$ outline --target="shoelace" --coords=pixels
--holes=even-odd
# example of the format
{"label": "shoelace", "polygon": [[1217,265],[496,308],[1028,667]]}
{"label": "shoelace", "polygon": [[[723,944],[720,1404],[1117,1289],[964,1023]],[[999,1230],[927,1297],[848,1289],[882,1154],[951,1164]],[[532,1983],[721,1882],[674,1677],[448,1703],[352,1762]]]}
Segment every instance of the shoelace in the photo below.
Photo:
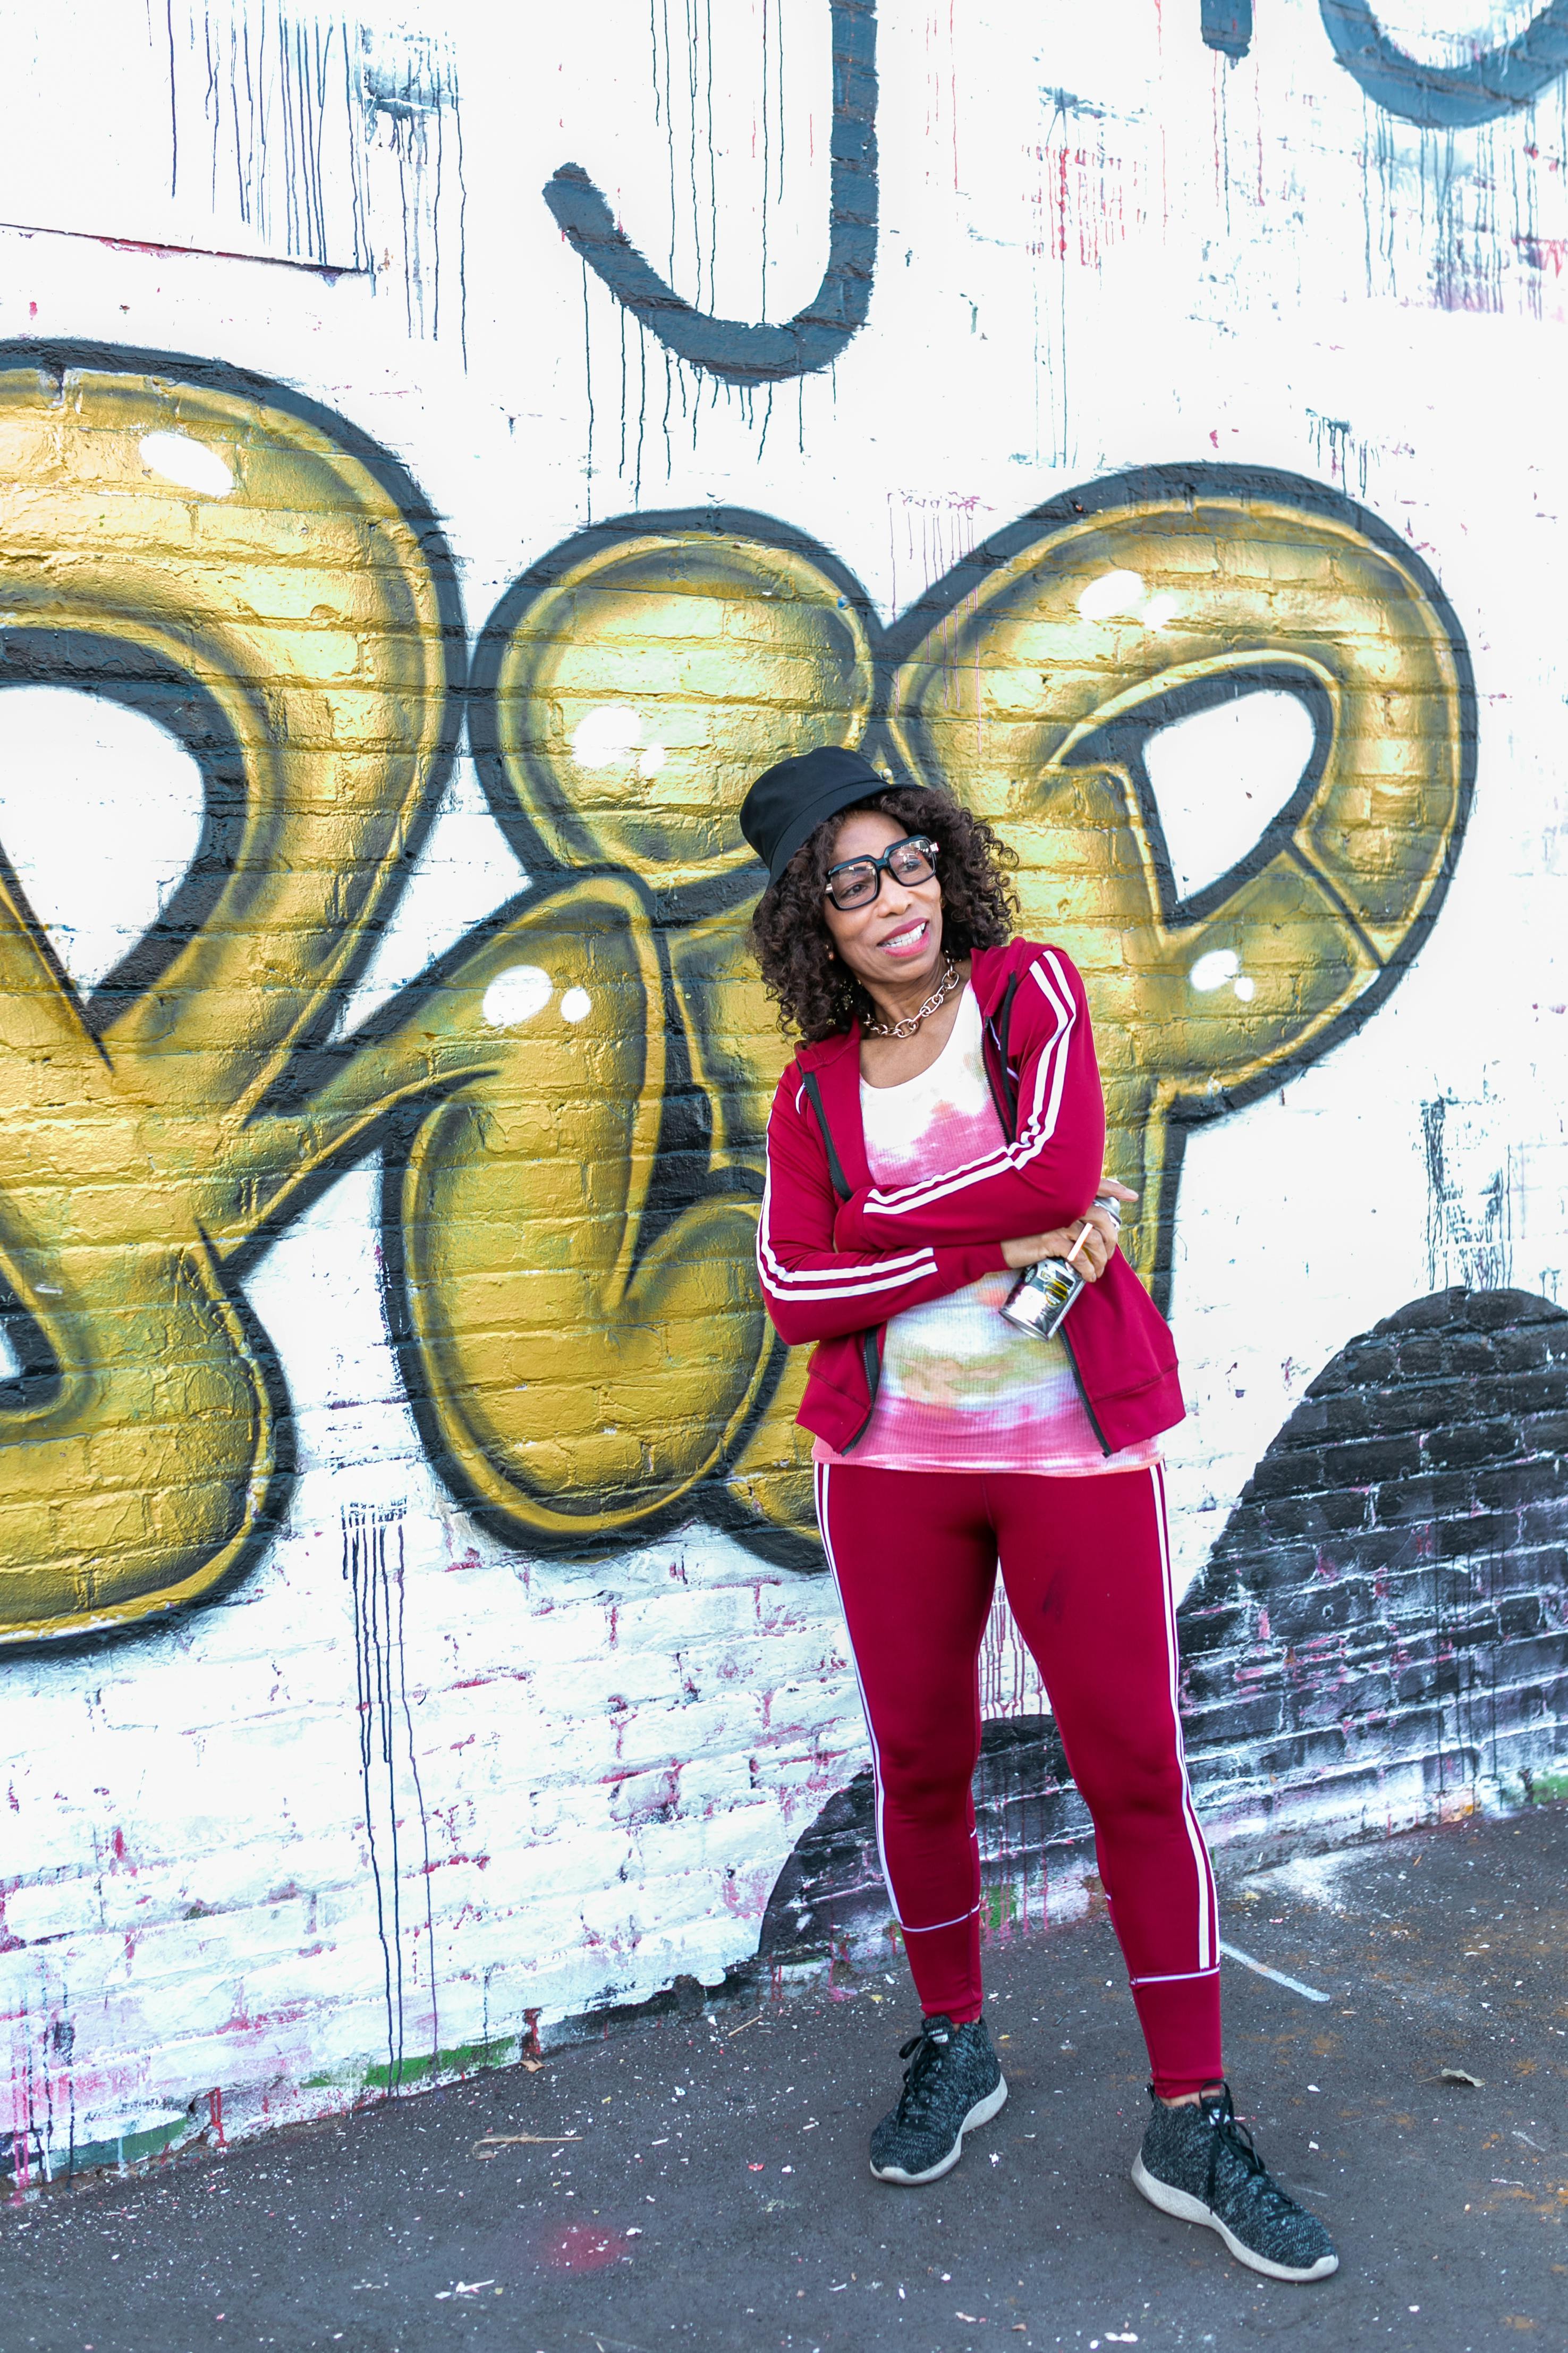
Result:
{"label": "shoelace", "polygon": [[900,2122],[915,2122],[921,2119],[926,2105],[927,2089],[926,2079],[939,2062],[939,2054],[951,2047],[952,2031],[945,2028],[939,2033],[933,2033],[929,2021],[918,2034],[900,2048],[900,2059],[913,2061],[906,2067],[898,2112]]}
{"label": "shoelace", "polygon": [[1212,2127],[1206,2179],[1205,2202],[1213,2206],[1219,2161],[1222,2147],[1241,2162],[1249,2179],[1261,2178],[1266,2186],[1263,2194],[1288,2207],[1293,2203],[1268,2174],[1267,2166],[1257,2150],[1250,2131],[1235,2115],[1229,2088],[1225,2086],[1220,2099],[1202,2102],[1202,2112]]}

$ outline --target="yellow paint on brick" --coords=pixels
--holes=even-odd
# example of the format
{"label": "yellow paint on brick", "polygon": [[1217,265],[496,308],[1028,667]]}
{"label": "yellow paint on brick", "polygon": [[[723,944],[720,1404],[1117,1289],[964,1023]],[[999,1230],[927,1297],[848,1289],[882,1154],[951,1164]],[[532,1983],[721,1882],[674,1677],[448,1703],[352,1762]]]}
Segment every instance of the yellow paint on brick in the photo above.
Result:
{"label": "yellow paint on brick", "polygon": [[[802,1383],[763,1316],[752,1266],[765,1109],[785,1053],[745,944],[753,869],[735,819],[749,778],[783,752],[826,740],[856,744],[968,800],[1016,845],[1026,928],[1062,942],[1088,977],[1111,1112],[1111,1166],[1144,1196],[1126,1243],[1146,1275],[1172,1212],[1178,1126],[1323,1047],[1399,956],[1439,885],[1462,810],[1461,687],[1444,620],[1413,572],[1351,522],[1268,498],[1148,496],[1030,532],[905,654],[879,710],[874,624],[811,554],[763,539],[684,526],[610,535],[508,605],[488,681],[497,761],[515,817],[554,862],[508,922],[476,937],[390,1030],[323,1069],[303,1101],[279,1092],[403,886],[402,846],[429,806],[453,726],[443,610],[424,537],[347,440],[248,394],[106,367],[52,383],[26,369],[0,378],[0,596],[12,630],[77,631],[177,664],[224,712],[246,770],[242,840],[215,906],[162,976],[92,1037],[28,907],[0,881],[0,1268],[60,1372],[0,1422],[0,1631],[16,1641],[131,1620],[212,1592],[264,1534],[280,1461],[279,1384],[235,1283],[235,1259],[337,1166],[384,1144],[398,1345],[421,1430],[445,1481],[510,1541],[609,1546],[718,1495],[750,1541],[792,1540],[811,1525],[805,1441],[792,1419]],[[1120,733],[1172,692],[1265,668],[1310,689],[1332,713],[1324,754],[1288,839],[1198,913],[1175,909]],[[175,429],[211,448],[236,482],[222,498],[173,491],[141,461],[142,439]],[[661,1125],[676,1076],[707,1102],[711,1155],[662,1198]],[[1165,617],[1084,617],[1083,592],[1109,573],[1135,573]],[[1252,992],[1194,990],[1194,965],[1230,951]]]}

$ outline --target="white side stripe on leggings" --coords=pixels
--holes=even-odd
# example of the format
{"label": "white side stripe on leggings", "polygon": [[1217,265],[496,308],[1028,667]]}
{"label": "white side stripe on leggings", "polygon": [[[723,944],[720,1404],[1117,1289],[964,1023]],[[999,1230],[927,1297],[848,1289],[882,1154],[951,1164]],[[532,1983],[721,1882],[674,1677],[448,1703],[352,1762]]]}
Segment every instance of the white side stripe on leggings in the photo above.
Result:
{"label": "white side stripe on leggings", "polygon": [[970,1907],[963,1915],[956,1915],[953,1919],[917,1927],[900,1921],[900,1928],[906,1939],[910,1936],[928,1934],[959,1925],[972,1917],[980,1907],[977,1904]]}
{"label": "white side stripe on leggings", "polygon": [[1199,1911],[1197,1942],[1198,1972],[1203,1975],[1218,1965],[1211,1932],[1212,1870],[1192,1799],[1182,1736],[1178,1690],[1179,1653],[1168,1543],[1163,1465],[1155,1464],[1151,1472],[1158,1536],[1164,1601],[1170,1696],[1173,1734],[1181,1764],[1183,1815],[1194,1862]]}
{"label": "white side stripe on leggings", "polygon": [[[955,1919],[915,1926],[902,1919],[888,1864],[883,1831],[884,1795],[879,1753],[852,1641],[850,1647],[872,1757],[875,1799],[875,1824],[879,1860],[894,1915],[904,1936],[923,1935],[958,1925],[979,1911],[978,1902]],[[819,1531],[842,1610],[843,1598],[828,1525],[828,1486],[831,1466],[826,1463],[816,1465],[816,1497]]]}
{"label": "white side stripe on leggings", "polygon": [[[888,1866],[883,1833],[883,1789],[879,1754],[852,1640],[848,1642],[872,1756],[874,1791],[874,1818],[879,1862],[895,1918],[903,1926]],[[847,1619],[829,1528],[828,1509],[830,1464],[821,1463],[815,1466],[816,1513],[824,1549],[847,1631]]]}
{"label": "white side stripe on leggings", "polygon": [[[1182,1812],[1194,1866],[1197,1903],[1196,1940],[1197,1969],[1163,1978],[1133,1978],[1132,1983],[1173,1982],[1215,1975],[1218,1967],[1217,1939],[1213,1929],[1213,1873],[1192,1798],[1182,1740],[1178,1689],[1179,1655],[1166,1524],[1163,1467],[1157,1464],[1150,1468],[1151,1497],[1155,1514],[1163,1596],[1172,1728],[1181,1765]],[[905,1936],[924,1934],[956,1925],[957,1920],[912,1926],[903,1921],[889,1869],[884,1835],[884,1791],[879,1750],[852,1641],[850,1648],[872,1759],[875,1802],[874,1815],[879,1857],[894,1915]],[[829,1525],[830,1464],[815,1465],[816,1505],[824,1550],[842,1611],[843,1595]],[[956,1919],[967,1919],[979,1906],[975,1905]]]}

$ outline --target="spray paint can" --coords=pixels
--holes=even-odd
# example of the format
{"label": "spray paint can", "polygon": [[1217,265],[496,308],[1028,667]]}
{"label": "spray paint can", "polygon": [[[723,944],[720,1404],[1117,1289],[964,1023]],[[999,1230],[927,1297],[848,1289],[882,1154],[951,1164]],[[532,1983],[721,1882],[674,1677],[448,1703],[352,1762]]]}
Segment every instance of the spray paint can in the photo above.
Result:
{"label": "spray paint can", "polygon": [[[1047,1341],[1056,1335],[1086,1282],[1082,1274],[1063,1258],[1043,1259],[1025,1270],[999,1312],[1016,1327]],[[1095,1206],[1110,1212],[1119,1229],[1121,1219],[1115,1201],[1098,1196]]]}

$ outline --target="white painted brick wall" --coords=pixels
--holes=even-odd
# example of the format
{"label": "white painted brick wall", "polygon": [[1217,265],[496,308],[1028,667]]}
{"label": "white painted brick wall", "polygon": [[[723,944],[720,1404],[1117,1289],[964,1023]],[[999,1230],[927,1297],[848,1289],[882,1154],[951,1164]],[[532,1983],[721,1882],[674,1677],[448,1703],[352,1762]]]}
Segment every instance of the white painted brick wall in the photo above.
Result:
{"label": "white painted brick wall", "polygon": [[[750,317],[763,277],[760,210],[748,161],[763,111],[757,0],[727,1],[711,138],[723,195],[715,255],[670,167],[634,0],[576,13],[363,5],[377,55],[419,52],[463,127],[464,214],[426,172],[410,228],[387,210],[391,150],[375,145],[361,195],[374,274],[291,267],[279,231],[246,259],[233,221],[161,197],[163,116],[132,108],[111,147],[76,132],[80,64],[142,15],[110,0],[0,0],[0,47],[72,156],[44,185],[16,169],[0,234],[0,332],[195,353],[294,384],[391,448],[425,489],[456,550],[471,634],[506,586],[590,520],[643,510],[744,506],[816,534],[861,578],[889,621],[980,538],[1098,474],[1181,459],[1294,470],[1362,497],[1434,566],[1470,638],[1482,723],[1476,809],[1447,904],[1413,973],[1363,1031],[1268,1097],[1192,1137],[1177,1232],[1173,1307],[1192,1413],[1170,1449],[1183,1575],[1200,1567],[1256,1461],[1314,1375],[1355,1331],[1467,1270],[1463,1231],[1502,1172],[1512,1286],[1558,1298],[1568,1282],[1568,984],[1562,926],[1568,469],[1560,420],[1567,304],[1563,88],[1526,115],[1436,142],[1455,161],[1444,193],[1418,132],[1374,116],[1332,57],[1310,0],[1260,8],[1253,56],[1228,65],[1202,47],[1195,11],[1028,10],[1009,0],[881,0],[881,234],[871,318],[832,372],[747,397],[671,365],[569,253],[536,192],[561,162],[580,160],[647,250]],[[501,1545],[444,1493],[426,1461],[384,1328],[376,1270],[377,1167],[342,1174],[256,1265],[247,1293],[282,1358],[298,1451],[285,1523],[256,1567],[218,1602],[101,1646],[5,1657],[0,1799],[0,2036],[8,2040],[18,2163],[205,2128],[217,2091],[228,2132],[333,2109],[384,2079],[399,2031],[407,2061],[562,2031],[564,2021],[743,1964],[794,1842],[867,1761],[855,1684],[828,1580],[773,1567],[700,1525],[581,1564]],[[94,868],[92,802],[51,797],[37,746],[0,764],[0,837],[72,969],[103,968],[158,901],[134,824]],[[344,1028],[366,1018],[526,882],[465,760]],[[788,186],[770,206],[769,315],[793,313],[822,269],[827,71],[823,0],[786,0]],[[396,1513],[405,1547],[402,1637],[366,1781],[342,1518],[356,1507]],[[993,1714],[1033,1709],[1037,1683],[1000,1625],[986,1688]],[[1450,1215],[1432,1226],[1421,1105],[1448,1103]],[[389,2002],[372,1855],[398,1918],[402,2003]],[[327,211],[352,262],[354,182],[343,150]],[[177,786],[149,768],[142,799],[181,840]],[[1400,27],[1446,57],[1444,28],[1409,6]],[[105,828],[133,781],[110,765],[100,780]],[[155,88],[169,61],[136,53],[122,70]],[[1475,0],[1476,41],[1519,13]]]}

